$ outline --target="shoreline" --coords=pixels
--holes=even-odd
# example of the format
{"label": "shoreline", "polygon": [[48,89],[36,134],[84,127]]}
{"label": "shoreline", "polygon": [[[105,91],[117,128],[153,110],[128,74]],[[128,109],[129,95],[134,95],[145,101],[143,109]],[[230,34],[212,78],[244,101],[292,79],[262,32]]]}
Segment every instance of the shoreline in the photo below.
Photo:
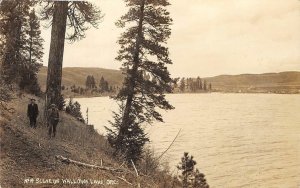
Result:
{"label": "shoreline", "polygon": [[[300,95],[300,93],[277,93],[259,92],[220,92],[214,91],[216,92],[190,92],[178,93],[180,92],[172,93],[168,93],[165,95],[172,95],[189,94],[263,94],[280,95]],[[65,99],[71,98],[75,99],[76,98],[91,98],[106,97],[110,97],[114,95],[97,95],[89,96],[91,95],[86,96],[82,95],[77,95],[79,96],[66,96]]]}

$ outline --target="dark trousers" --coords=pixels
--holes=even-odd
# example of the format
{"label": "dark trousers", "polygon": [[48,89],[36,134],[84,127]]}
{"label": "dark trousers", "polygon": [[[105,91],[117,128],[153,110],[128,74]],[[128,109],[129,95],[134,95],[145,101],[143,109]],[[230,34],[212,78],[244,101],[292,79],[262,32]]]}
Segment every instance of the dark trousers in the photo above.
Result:
{"label": "dark trousers", "polygon": [[56,134],[56,129],[58,122],[59,121],[51,121],[53,122],[49,122],[49,127],[48,134],[51,138],[52,134],[54,138]]}
{"label": "dark trousers", "polygon": [[38,117],[29,117],[30,123],[30,127],[35,128],[36,128],[36,118]]}

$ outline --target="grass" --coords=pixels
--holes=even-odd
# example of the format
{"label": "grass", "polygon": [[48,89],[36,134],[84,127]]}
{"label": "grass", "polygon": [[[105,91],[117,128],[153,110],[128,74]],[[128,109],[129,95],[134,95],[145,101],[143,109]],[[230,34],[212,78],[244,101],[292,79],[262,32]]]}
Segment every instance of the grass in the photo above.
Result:
{"label": "grass", "polygon": [[[117,70],[99,68],[77,67],[66,67],[62,70],[63,72],[62,85],[69,88],[73,85],[80,86],[84,88],[85,88],[85,84],[87,76],[89,75],[93,75],[98,87],[101,77],[103,76],[105,80],[107,80],[111,86],[121,86],[123,81],[124,76],[121,71]],[[46,86],[47,71],[47,67],[42,67],[39,72],[38,75],[39,84],[41,85],[42,90],[45,90]]]}
{"label": "grass", "polygon": [[[82,162],[97,165],[119,168],[123,162],[120,158],[117,158],[112,155],[113,151],[109,145],[105,137],[97,133],[93,128],[82,123],[64,112],[60,113],[61,119],[57,128],[57,136],[53,139],[48,139],[47,128],[42,111],[43,107],[43,99],[28,95],[21,95],[17,97],[8,105],[15,108],[15,112],[12,114],[1,110],[0,128],[1,142],[0,181],[2,187],[44,187],[51,184],[26,184],[23,182],[27,178],[58,179],[69,179],[94,180],[99,182],[101,179],[105,185],[95,184],[82,185],[80,184],[63,184],[60,180],[60,184],[52,184],[50,187],[135,187],[139,183],[144,187],[179,187],[178,181],[171,176],[166,168],[162,168],[162,165],[150,150],[145,150],[144,157],[137,165],[138,171],[141,176],[137,178],[135,173],[132,167],[124,165],[121,167],[127,169],[127,173],[120,173],[79,167],[75,165],[63,163],[55,159],[55,155],[61,155],[68,158]],[[26,116],[26,110],[29,98],[36,98],[40,111],[37,124],[37,129],[33,129],[29,127],[29,122]],[[106,185],[108,179],[112,183],[118,183],[115,185]]]}

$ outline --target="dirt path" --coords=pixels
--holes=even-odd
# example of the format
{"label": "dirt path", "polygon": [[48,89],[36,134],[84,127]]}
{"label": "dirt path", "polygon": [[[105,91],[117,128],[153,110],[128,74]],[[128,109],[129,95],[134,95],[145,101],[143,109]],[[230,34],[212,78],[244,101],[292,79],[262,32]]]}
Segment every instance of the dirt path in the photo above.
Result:
{"label": "dirt path", "polygon": [[[0,122],[0,136],[1,140],[0,165],[1,171],[0,176],[1,188],[22,187],[82,187],[82,185],[52,185],[44,184],[40,185],[23,183],[28,178],[54,179],[61,178],[77,178],[79,177],[93,179],[115,179],[112,173],[79,168],[75,166],[63,164],[55,159],[56,154],[82,161],[100,164],[100,160],[104,159],[107,165],[114,165],[113,161],[109,160],[109,156],[106,156],[100,146],[103,138],[99,135],[89,131],[85,125],[84,127],[74,119],[63,114],[64,122],[59,125],[58,130],[58,134],[56,138],[49,139],[47,132],[47,127],[41,122],[42,117],[38,118],[38,129],[33,129],[28,126],[28,121],[25,115],[24,109],[16,108],[16,112],[12,114],[2,112]],[[101,185],[94,185],[86,187],[104,187]],[[24,101],[15,101],[22,104]],[[121,181],[118,185],[122,186]],[[20,106],[27,106],[25,104]]]}

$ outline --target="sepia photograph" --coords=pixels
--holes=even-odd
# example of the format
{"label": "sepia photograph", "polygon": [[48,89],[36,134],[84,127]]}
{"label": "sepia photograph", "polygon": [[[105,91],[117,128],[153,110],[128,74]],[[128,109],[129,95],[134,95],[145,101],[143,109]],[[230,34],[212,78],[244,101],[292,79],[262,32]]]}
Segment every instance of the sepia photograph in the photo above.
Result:
{"label": "sepia photograph", "polygon": [[0,188],[186,188],[300,188],[300,0],[294,0],[6,0],[0,0]]}

